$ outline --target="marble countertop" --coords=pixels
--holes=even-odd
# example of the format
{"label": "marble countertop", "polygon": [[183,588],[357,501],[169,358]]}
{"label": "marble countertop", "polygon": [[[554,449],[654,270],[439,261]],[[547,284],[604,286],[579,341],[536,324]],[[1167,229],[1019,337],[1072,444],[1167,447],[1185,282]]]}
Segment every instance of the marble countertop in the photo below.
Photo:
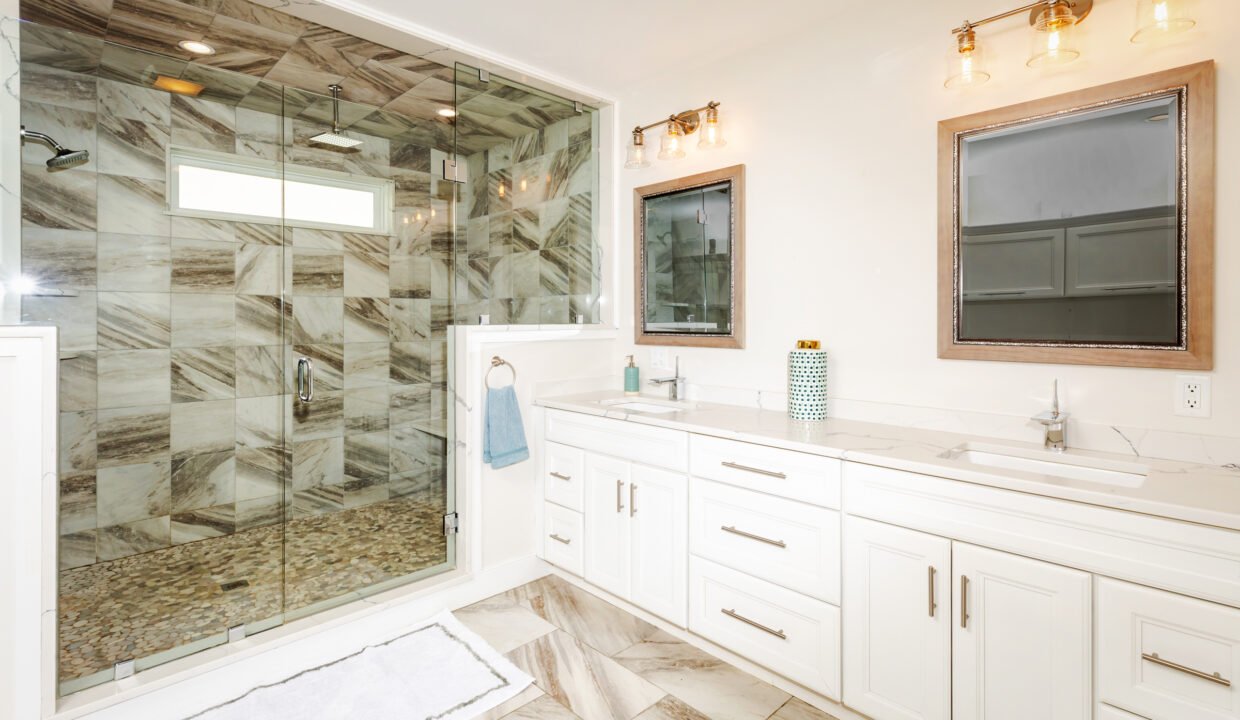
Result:
{"label": "marble countertop", "polygon": [[665,402],[649,396],[627,398],[616,390],[537,399],[540,406],[793,450],[894,469],[1240,531],[1240,468],[1069,449],[1065,455],[1147,466],[1147,479],[1135,488],[1022,471],[993,469],[941,456],[948,451],[969,442],[1027,450],[1041,450],[1034,444],[954,433],[840,419],[811,422],[792,420],[783,412],[712,403],[688,402],[674,412],[654,413],[618,409],[607,404],[620,401]]}

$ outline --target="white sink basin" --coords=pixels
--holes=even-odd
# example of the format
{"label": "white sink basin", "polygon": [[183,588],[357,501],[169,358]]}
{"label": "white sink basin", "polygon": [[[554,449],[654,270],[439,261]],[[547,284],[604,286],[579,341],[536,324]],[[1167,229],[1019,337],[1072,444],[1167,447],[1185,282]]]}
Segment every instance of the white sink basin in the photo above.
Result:
{"label": "white sink basin", "polygon": [[667,414],[690,408],[687,403],[675,403],[669,402],[665,404],[658,401],[646,401],[612,400],[601,403],[611,409],[623,410],[629,412],[638,412],[654,414]]}
{"label": "white sink basin", "polygon": [[965,443],[944,453],[940,457],[992,468],[1020,471],[1074,480],[1131,488],[1142,486],[1150,469],[1143,465],[1048,451],[1027,449],[981,443]]}

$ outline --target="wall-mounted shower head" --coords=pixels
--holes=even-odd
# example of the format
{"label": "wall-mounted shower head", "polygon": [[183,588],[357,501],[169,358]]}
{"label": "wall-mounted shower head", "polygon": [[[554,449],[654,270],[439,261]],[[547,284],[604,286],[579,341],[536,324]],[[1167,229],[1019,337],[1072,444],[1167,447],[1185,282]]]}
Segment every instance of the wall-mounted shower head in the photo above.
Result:
{"label": "wall-mounted shower head", "polygon": [[22,126],[20,131],[22,140],[31,139],[42,143],[55,150],[55,155],[46,162],[48,168],[54,170],[64,169],[84,163],[89,160],[89,152],[85,150],[71,150],[62,146],[47,134],[35,131],[31,131]]}
{"label": "wall-mounted shower head", "polygon": [[362,141],[341,134],[339,120],[339,97],[342,87],[337,84],[333,84],[329,86],[332,94],[333,106],[333,119],[331,131],[319,134],[310,138],[311,142],[325,144],[344,149],[352,148],[362,144]]}

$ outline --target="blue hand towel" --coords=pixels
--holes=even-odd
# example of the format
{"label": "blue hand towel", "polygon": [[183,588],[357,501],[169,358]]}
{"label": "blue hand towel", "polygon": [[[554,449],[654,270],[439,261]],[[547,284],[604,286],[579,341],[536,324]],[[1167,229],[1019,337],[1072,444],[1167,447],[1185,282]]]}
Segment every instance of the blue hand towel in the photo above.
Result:
{"label": "blue hand towel", "polygon": [[496,469],[506,467],[528,459],[529,453],[517,399],[514,389],[512,385],[498,388],[488,388],[487,392],[483,433],[483,460]]}

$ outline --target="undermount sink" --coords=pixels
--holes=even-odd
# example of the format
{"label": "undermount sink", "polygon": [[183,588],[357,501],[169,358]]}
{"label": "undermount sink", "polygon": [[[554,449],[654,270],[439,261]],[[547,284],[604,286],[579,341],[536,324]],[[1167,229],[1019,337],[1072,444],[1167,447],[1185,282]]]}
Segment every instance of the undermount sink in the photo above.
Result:
{"label": "undermount sink", "polygon": [[1074,480],[1131,488],[1142,487],[1150,469],[1143,465],[1048,451],[979,443],[965,443],[944,453],[940,457],[986,467],[1026,472]]}
{"label": "undermount sink", "polygon": [[666,414],[688,409],[688,405],[683,403],[675,403],[669,402],[665,404],[657,401],[617,400],[612,400],[601,403],[610,409],[615,409],[630,412],[638,412],[654,414]]}

